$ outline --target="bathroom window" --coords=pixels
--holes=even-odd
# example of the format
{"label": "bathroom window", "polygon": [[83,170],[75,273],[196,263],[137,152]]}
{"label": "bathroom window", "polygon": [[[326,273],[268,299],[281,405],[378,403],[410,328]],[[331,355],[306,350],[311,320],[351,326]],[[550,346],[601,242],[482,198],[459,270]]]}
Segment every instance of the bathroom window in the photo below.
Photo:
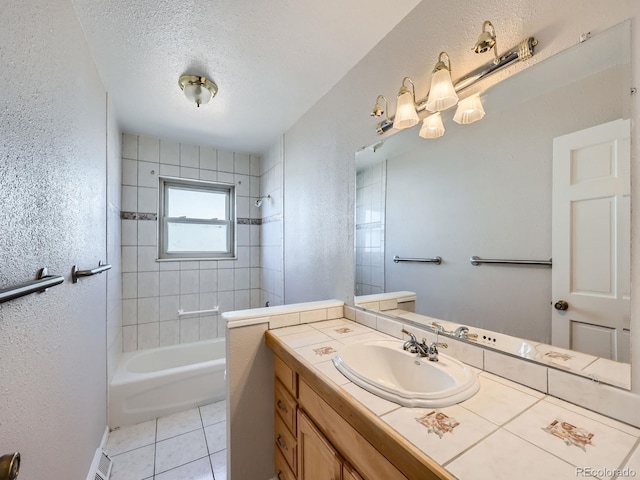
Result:
{"label": "bathroom window", "polygon": [[175,260],[226,259],[235,258],[235,187],[231,184],[209,182],[166,177],[161,177],[159,188],[158,243],[158,260]]}

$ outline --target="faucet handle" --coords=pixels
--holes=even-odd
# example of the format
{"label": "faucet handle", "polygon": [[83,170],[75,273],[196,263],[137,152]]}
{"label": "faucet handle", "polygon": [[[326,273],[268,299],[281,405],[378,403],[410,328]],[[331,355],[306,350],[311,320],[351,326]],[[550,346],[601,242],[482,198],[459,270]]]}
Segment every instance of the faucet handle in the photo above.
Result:
{"label": "faucet handle", "polygon": [[412,342],[417,342],[417,340],[414,334],[410,332],[403,328],[401,331],[403,333],[409,336]]}

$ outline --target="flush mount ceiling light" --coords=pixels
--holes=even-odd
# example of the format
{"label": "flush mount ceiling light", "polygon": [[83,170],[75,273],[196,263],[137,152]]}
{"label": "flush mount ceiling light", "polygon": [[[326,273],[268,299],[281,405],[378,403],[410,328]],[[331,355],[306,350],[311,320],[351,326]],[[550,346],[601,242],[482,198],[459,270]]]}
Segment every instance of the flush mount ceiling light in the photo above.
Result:
{"label": "flush mount ceiling light", "polygon": [[[415,98],[415,90],[413,81],[408,77],[404,77],[402,84],[397,96],[397,104],[395,118],[392,126],[397,129],[403,129],[411,127],[417,124],[419,120],[416,109]],[[412,89],[410,90],[404,85],[408,81],[411,85]]]}
{"label": "flush mount ceiling light", "polygon": [[[426,107],[427,111],[436,112],[445,110],[457,104],[458,98],[453,85],[451,77],[451,62],[449,56],[446,52],[441,52],[432,74],[431,86]],[[447,63],[442,59],[446,56]]]}
{"label": "flush mount ceiling light", "polygon": [[495,29],[491,22],[487,20],[483,23],[482,32],[479,36],[477,41],[473,49],[476,53],[485,53],[493,48],[495,57],[494,63],[498,63],[499,60],[497,50],[497,41]]}
{"label": "flush mount ceiling light", "polygon": [[431,139],[438,138],[444,135],[445,131],[441,116],[439,112],[437,112],[426,117],[423,121],[419,134],[420,138]]}
{"label": "flush mount ceiling light", "polygon": [[199,108],[201,104],[207,104],[218,92],[218,87],[214,82],[204,77],[195,75],[184,75],[179,78],[179,86],[183,91],[188,100],[195,103]]}
{"label": "flush mount ceiling light", "polygon": [[457,124],[470,124],[483,118],[485,113],[480,97],[478,93],[459,101],[457,109],[453,119]]}

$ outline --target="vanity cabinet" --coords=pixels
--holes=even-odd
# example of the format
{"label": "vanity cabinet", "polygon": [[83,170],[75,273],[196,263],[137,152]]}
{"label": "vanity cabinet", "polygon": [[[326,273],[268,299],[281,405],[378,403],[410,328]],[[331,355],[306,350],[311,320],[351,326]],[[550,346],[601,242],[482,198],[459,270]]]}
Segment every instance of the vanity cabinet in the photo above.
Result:
{"label": "vanity cabinet", "polygon": [[407,478],[398,470],[306,383],[304,379],[279,357],[275,355],[274,418],[275,459],[276,476],[281,480],[358,480],[380,478],[387,480],[406,480]]}

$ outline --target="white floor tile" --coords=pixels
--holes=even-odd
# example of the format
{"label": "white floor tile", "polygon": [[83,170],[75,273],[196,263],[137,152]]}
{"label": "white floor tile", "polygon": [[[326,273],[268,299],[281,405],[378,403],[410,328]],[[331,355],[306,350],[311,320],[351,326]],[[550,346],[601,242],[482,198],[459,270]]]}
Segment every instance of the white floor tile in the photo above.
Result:
{"label": "white floor tile", "polygon": [[209,456],[215,480],[227,480],[227,450],[223,450],[213,454]]}
{"label": "white floor tile", "polygon": [[199,430],[187,433],[156,443],[156,474],[161,473],[193,461],[204,457],[208,455],[204,434],[202,430]]}
{"label": "white floor tile", "polygon": [[226,428],[228,422],[224,421],[205,427],[205,432],[208,449],[208,453],[214,453],[223,450],[227,448]]}
{"label": "white floor tile", "polygon": [[149,445],[117,455],[111,457],[113,462],[110,480],[142,480],[154,475],[154,459],[155,445]]}
{"label": "white floor tile", "polygon": [[155,480],[214,480],[210,459],[206,457],[195,461],[157,475],[155,476]]}
{"label": "white floor tile", "polygon": [[226,420],[226,408],[227,404],[226,400],[222,400],[211,404],[200,407],[202,422],[205,427]]}
{"label": "white floor tile", "polygon": [[194,408],[189,410],[159,418],[157,421],[157,435],[156,440],[161,441],[175,436],[202,428],[202,422],[198,408]]}
{"label": "white floor tile", "polygon": [[155,443],[156,435],[156,420],[150,421],[127,427],[123,427],[110,432],[105,450],[107,454],[111,456],[126,452],[137,448]]}

